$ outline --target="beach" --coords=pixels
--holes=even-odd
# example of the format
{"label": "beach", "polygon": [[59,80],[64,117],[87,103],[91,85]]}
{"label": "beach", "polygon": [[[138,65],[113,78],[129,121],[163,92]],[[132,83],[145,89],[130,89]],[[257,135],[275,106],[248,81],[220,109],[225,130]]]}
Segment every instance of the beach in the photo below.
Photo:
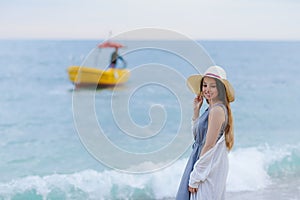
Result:
{"label": "beach", "polygon": [[[91,40],[0,40],[0,89],[1,93],[0,132],[0,199],[158,199],[162,200],[175,198],[179,182],[191,149],[189,146],[186,151],[162,167],[153,163],[141,163],[154,168],[154,172],[138,173],[125,172],[110,167],[96,158],[85,146],[74,120],[74,93],[84,96],[92,95],[95,102],[95,115],[106,137],[119,148],[129,152],[147,153],[162,149],[170,144],[177,135],[179,126],[183,126],[184,138],[192,139],[190,128],[193,95],[188,90],[184,83],[172,78],[167,79],[172,87],[181,84],[173,90],[160,84],[150,82],[135,90],[137,82],[153,77],[160,77],[160,72],[147,73],[138,76],[133,73],[128,82],[117,91],[106,89],[88,90],[76,90],[68,78],[67,68],[72,65],[80,65],[99,41]],[[300,71],[300,42],[268,41],[197,41],[206,51],[215,63],[224,67],[236,93],[236,99],[231,106],[234,115],[235,145],[229,156],[230,163],[226,197],[232,200],[258,199],[262,200],[281,199],[293,200],[300,199],[300,153],[299,130],[300,108],[298,104],[300,97],[298,90],[300,86],[298,75]],[[196,72],[190,63],[178,56],[170,55],[160,50],[142,49],[123,55],[128,63],[128,69],[137,69],[150,63],[157,63],[175,71],[184,78]],[[160,132],[147,139],[129,138],[118,125],[122,124],[129,118],[122,115],[118,124],[114,119],[113,108],[117,113],[124,105],[128,107],[131,120],[141,128],[153,121],[151,116],[160,116],[151,128]],[[130,97],[126,104],[118,104],[112,108],[111,103],[112,96],[119,100]],[[125,162],[127,158],[119,158],[113,153],[107,157],[114,157]],[[187,111],[182,113],[184,103]],[[162,120],[164,124],[160,130]]]}

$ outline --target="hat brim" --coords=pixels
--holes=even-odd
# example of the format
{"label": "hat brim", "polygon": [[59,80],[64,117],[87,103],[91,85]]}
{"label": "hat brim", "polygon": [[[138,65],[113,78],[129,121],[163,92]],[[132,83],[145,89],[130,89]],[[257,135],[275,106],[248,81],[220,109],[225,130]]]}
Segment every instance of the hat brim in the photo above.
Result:
{"label": "hat brim", "polygon": [[[201,81],[204,76],[199,74],[197,75],[191,75],[187,80],[187,85],[191,92],[197,95],[201,94],[200,93],[200,85]],[[220,80],[224,85],[226,90],[226,94],[229,102],[233,102],[235,99],[235,95],[234,90],[232,86],[229,82],[228,80],[224,79],[217,79]]]}

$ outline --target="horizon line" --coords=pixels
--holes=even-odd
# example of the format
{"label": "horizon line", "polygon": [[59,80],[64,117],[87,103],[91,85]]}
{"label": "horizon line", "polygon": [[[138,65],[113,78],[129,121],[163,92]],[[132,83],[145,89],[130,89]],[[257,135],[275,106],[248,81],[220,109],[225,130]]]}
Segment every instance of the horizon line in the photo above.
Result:
{"label": "horizon line", "polygon": [[[294,39],[296,38],[290,39],[285,38],[283,39],[279,39],[255,38],[201,38],[203,39],[198,38],[192,39],[194,38],[190,38],[191,40],[198,41],[231,41],[235,42],[242,41],[257,42],[261,41],[268,42],[300,42],[300,39]],[[111,39],[104,38],[54,38],[1,38],[0,36],[0,41],[15,41],[19,40],[26,41],[73,41],[97,41],[95,40],[101,41],[110,40]],[[179,41],[182,39],[178,39],[158,38],[139,38],[135,39],[129,38],[131,39],[119,39],[117,40],[130,41],[157,41],[168,41],[166,40],[175,41]]]}

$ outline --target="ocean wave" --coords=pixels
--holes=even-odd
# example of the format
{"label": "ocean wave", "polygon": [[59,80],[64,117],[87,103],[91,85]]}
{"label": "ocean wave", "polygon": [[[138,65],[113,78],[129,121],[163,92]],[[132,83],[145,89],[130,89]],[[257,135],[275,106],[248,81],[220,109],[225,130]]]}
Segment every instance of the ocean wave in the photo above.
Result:
{"label": "ocean wave", "polygon": [[286,177],[298,175],[300,174],[300,145],[285,145],[277,147],[271,147],[267,145],[257,147],[243,148],[238,149],[234,151],[229,154],[230,166],[229,174],[228,179],[228,191],[253,191],[265,188],[273,182],[271,181],[279,177],[281,178]]}
{"label": "ocean wave", "polygon": [[[28,199],[163,199],[174,198],[187,160],[187,157],[179,160],[172,165],[157,172],[145,174],[128,174],[112,170],[108,170],[100,172],[95,170],[90,169],[70,174],[53,174],[46,176],[30,176],[13,180],[6,183],[0,183],[0,199],[10,199],[15,198]],[[294,146],[286,145],[280,148],[272,148],[267,145],[259,147],[240,148],[232,151],[229,155],[230,166],[227,187],[227,191],[231,192],[252,191],[263,189],[269,186],[277,175],[298,173],[299,169],[299,145]]]}
{"label": "ocean wave", "polygon": [[12,199],[17,197],[21,199],[95,199],[99,200],[104,199],[161,199],[172,198],[176,192],[179,181],[178,178],[182,173],[182,169],[179,169],[185,164],[186,160],[179,160],[176,164],[155,173],[143,174],[128,174],[110,170],[100,172],[90,169],[70,174],[54,174],[46,176],[30,176],[4,183],[0,183],[0,199]]}

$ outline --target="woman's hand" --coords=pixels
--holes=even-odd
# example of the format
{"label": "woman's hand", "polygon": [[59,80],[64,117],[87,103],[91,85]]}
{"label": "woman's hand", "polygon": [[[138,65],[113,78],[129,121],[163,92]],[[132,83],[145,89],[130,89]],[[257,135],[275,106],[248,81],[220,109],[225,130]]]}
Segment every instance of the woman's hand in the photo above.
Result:
{"label": "woman's hand", "polygon": [[198,188],[193,188],[189,186],[188,189],[190,193],[194,193],[197,192]]}
{"label": "woman's hand", "polygon": [[193,120],[197,119],[199,116],[199,112],[201,107],[203,103],[203,97],[201,93],[195,97],[194,100],[194,106],[193,104],[194,111]]}

